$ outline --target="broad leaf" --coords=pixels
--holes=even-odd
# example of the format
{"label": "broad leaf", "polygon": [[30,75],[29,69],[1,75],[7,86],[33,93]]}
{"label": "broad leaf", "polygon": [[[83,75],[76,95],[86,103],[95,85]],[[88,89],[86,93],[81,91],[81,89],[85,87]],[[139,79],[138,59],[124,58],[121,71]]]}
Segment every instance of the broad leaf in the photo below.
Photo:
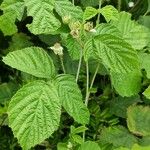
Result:
{"label": "broad leaf", "polygon": [[49,56],[42,48],[36,47],[29,47],[24,49],[12,52],[11,52],[5,57],[3,57],[3,62],[8,65],[19,70],[33,75],[37,77],[47,78],[51,78],[55,74],[55,70],[54,65],[52,60]]}
{"label": "broad leaf", "polygon": [[69,115],[73,117],[76,122],[83,124],[87,124],[89,121],[89,112],[86,106],[83,104],[82,97],[81,93],[76,83],[74,78],[70,75],[59,75],[55,80],[55,84],[57,87],[58,92],[63,106],[65,109],[69,114]]}
{"label": "broad leaf", "polygon": [[109,34],[114,36],[121,37],[121,34],[117,27],[114,26],[108,23],[103,23],[99,24],[98,26],[96,26],[95,30],[96,28],[96,35],[103,34]]}
{"label": "broad leaf", "polygon": [[93,40],[94,36],[99,35],[106,34],[115,35],[113,36],[121,37],[121,34],[118,29],[114,26],[110,24],[102,23],[103,24],[99,24],[98,27],[97,25],[95,29],[96,31],[93,36],[87,38],[89,39],[87,41],[84,45],[84,49],[83,54],[84,52],[84,58],[86,62],[89,58],[93,58],[95,57],[94,54],[94,49]]}
{"label": "broad leaf", "polygon": [[119,117],[126,118],[127,116],[127,109],[130,105],[135,104],[139,102],[141,102],[140,98],[139,96],[129,97],[130,98],[124,97],[124,98],[119,96],[119,97],[114,98],[109,104],[110,108],[109,106],[110,113],[111,113]]}
{"label": "broad leaf", "polygon": [[123,39],[124,39],[129,43],[131,44],[133,48],[141,50],[139,49],[141,49],[145,47],[148,43],[148,34],[147,29],[143,26],[139,24],[138,24],[134,21],[131,20],[131,14],[125,12],[121,12],[119,15],[119,17],[118,21],[113,21],[112,24],[116,26],[122,34]]}
{"label": "broad leaf", "polygon": [[26,85],[19,90],[13,97],[9,105],[8,112],[9,124],[12,129],[14,134],[17,138],[23,149],[23,150],[27,150],[39,143],[40,143],[50,136],[57,129],[59,125],[61,110],[61,104],[56,90],[53,84],[44,82],[45,81],[35,81]]}
{"label": "broad leaf", "polygon": [[113,85],[115,89],[119,94],[120,95],[124,97],[125,96],[129,97],[135,95],[137,95],[139,92],[141,88],[141,81],[142,77],[141,79],[142,76],[140,72],[141,71],[131,71],[133,72],[125,73],[119,73],[111,72],[111,77],[112,85]]}
{"label": "broad leaf", "polygon": [[99,12],[103,15],[107,22],[109,22],[111,20],[118,20],[119,14],[116,8],[111,5],[108,5],[99,10]]}
{"label": "broad leaf", "polygon": [[55,9],[58,14],[63,18],[63,17],[67,17],[71,19],[71,20],[78,21],[80,21],[78,20],[82,21],[83,13],[81,8],[77,6],[75,6],[68,0],[56,0],[55,5]]}
{"label": "broad leaf", "polygon": [[18,85],[14,84],[10,82],[11,83],[6,83],[0,84],[0,103],[4,103],[8,100],[10,100],[13,95],[13,93],[14,95],[18,88]]}
{"label": "broad leaf", "polygon": [[150,108],[147,106],[148,107],[144,106],[146,107],[142,106],[131,106],[128,108],[127,115],[127,124],[130,131],[135,134],[142,136],[146,136],[150,135]]}
{"label": "broad leaf", "polygon": [[78,40],[74,39],[70,34],[65,41],[65,46],[67,47],[69,54],[73,60],[78,60],[80,58],[81,52],[82,49],[80,45],[77,41]]}
{"label": "broad leaf", "polygon": [[101,150],[101,149],[97,143],[92,141],[88,141],[84,143],[83,143],[79,149],[77,150]]}
{"label": "broad leaf", "polygon": [[150,54],[144,53],[142,53],[140,54],[141,66],[143,70],[144,68],[147,74],[147,78],[149,78],[150,80]]}
{"label": "broad leaf", "polygon": [[116,126],[112,127],[106,128],[102,131],[102,133],[100,137],[100,142],[103,143],[109,143],[113,144],[114,147],[122,147],[120,146],[124,147],[131,148],[137,141],[135,137],[131,134],[129,133],[127,129],[122,126]]}
{"label": "broad leaf", "polygon": [[15,34],[17,31],[17,25],[16,27],[15,22],[16,18],[15,15],[9,12],[7,13],[6,13],[0,16],[0,29],[3,33],[5,36],[9,36]]}
{"label": "broad leaf", "polygon": [[31,38],[26,35],[22,33],[17,33],[12,36],[12,40],[9,44],[9,45],[8,51],[10,51],[8,52],[17,50],[22,49],[28,47],[33,46],[33,44],[30,40],[30,39]]}
{"label": "broad leaf", "polygon": [[4,0],[0,7],[1,10],[2,8],[4,15],[6,13],[10,13],[14,15],[15,15],[15,17],[19,20],[21,20],[24,12],[24,4],[23,0]]}
{"label": "broad leaf", "polygon": [[127,73],[136,69],[139,69],[139,65],[137,53],[136,52],[130,45],[120,38],[114,36],[112,35],[104,34],[102,35],[96,36],[94,39],[94,43],[95,47],[94,52],[98,59],[101,59],[105,66],[111,69],[113,71],[111,72],[120,73]]}
{"label": "broad leaf", "polygon": [[92,18],[93,18],[96,14],[97,16],[98,10],[92,7],[86,7],[85,11],[83,15],[83,20],[88,20]]}
{"label": "broad leaf", "polygon": [[131,150],[150,150],[150,146],[141,146],[137,144],[134,144],[134,145]]}
{"label": "broad leaf", "polygon": [[99,5],[99,0],[81,0],[81,4],[84,6],[94,6]]}
{"label": "broad leaf", "polygon": [[150,85],[143,93],[149,100],[150,98]]}
{"label": "broad leaf", "polygon": [[32,16],[33,18],[33,22],[29,25],[27,25],[28,29],[34,34],[50,34],[50,33],[55,31],[60,27],[60,23],[56,18],[54,15],[53,11],[54,5],[54,0],[48,0],[50,1],[44,0],[25,0],[25,5],[27,8],[27,12],[28,16]]}

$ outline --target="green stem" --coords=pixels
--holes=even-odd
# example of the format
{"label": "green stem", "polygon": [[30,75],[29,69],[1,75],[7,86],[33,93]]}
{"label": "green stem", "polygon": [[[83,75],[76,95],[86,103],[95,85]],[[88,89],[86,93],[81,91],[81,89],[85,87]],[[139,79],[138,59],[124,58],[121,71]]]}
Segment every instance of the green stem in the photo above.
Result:
{"label": "green stem", "polygon": [[89,91],[89,71],[88,60],[86,63],[86,74],[87,78],[86,76],[87,80],[86,83],[87,81],[86,86],[86,92],[85,103],[86,107],[88,105]]}
{"label": "green stem", "polygon": [[142,16],[146,16],[149,12],[148,11]]}
{"label": "green stem", "polygon": [[[94,74],[91,82],[90,87],[89,86],[89,68],[88,63],[87,61],[86,66],[87,80],[87,81],[86,85],[87,83],[86,92],[85,105],[88,106],[89,98],[90,94],[90,90],[92,89],[95,79],[99,69],[99,64],[98,64]],[[85,140],[85,132],[83,132],[83,143]]]}
{"label": "green stem", "polygon": [[[100,13],[98,13],[96,24],[97,26],[99,24],[100,20]],[[101,9],[102,1],[103,0],[100,0],[99,3],[99,11]]]}
{"label": "green stem", "polygon": [[78,80],[80,72],[82,61],[82,54],[83,56],[82,52],[82,48],[80,52],[80,57],[79,61],[78,68],[76,76],[76,82],[78,82]]}
{"label": "green stem", "polygon": [[72,0],[73,6],[75,4],[74,0]]}
{"label": "green stem", "polygon": [[66,72],[65,67],[63,61],[63,56],[59,56],[62,68],[62,69],[65,75]]}
{"label": "green stem", "polygon": [[120,13],[121,9],[121,0],[118,0],[118,10]]}

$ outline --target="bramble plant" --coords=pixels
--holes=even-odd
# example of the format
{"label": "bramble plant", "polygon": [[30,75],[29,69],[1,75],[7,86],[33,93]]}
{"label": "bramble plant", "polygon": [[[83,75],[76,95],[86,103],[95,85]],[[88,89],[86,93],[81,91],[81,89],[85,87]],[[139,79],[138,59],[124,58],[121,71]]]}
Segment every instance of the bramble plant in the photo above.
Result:
{"label": "bramble plant", "polygon": [[[80,150],[150,150],[150,85],[150,34],[148,20],[150,23],[150,16],[148,15],[150,10],[150,1],[144,0],[144,2],[136,1],[132,2],[127,0],[123,1],[97,0],[71,0],[2,0],[0,7],[1,12],[0,19],[0,56],[2,60],[0,64],[3,73],[0,76],[0,111],[1,123],[0,140],[4,126],[9,126],[10,137],[6,134],[6,141],[0,142],[0,146],[2,150],[9,149],[19,149],[20,146],[23,150],[37,149]],[[144,8],[139,11],[142,6]],[[13,133],[11,133],[10,127]]]}

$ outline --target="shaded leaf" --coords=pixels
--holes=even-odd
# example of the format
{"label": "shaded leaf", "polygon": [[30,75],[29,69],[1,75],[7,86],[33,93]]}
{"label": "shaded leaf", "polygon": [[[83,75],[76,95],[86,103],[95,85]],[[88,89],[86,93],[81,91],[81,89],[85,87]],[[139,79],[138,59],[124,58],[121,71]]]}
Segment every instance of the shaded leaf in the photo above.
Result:
{"label": "shaded leaf", "polygon": [[145,107],[147,106],[143,107],[145,106],[130,106],[127,111],[127,124],[130,131],[135,134],[142,136],[146,136],[150,135],[150,110],[149,106]]}

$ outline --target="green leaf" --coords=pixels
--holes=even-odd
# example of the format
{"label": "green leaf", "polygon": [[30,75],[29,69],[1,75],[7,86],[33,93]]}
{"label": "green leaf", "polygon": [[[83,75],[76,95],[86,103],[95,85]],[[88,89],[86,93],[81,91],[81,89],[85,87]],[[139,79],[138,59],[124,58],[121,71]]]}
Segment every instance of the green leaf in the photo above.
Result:
{"label": "green leaf", "polygon": [[35,81],[26,85],[19,90],[13,97],[9,105],[8,111],[9,123],[9,124],[12,129],[14,134],[17,138],[23,149],[23,150],[27,150],[39,143],[40,143],[50,136],[58,128],[60,120],[61,110],[61,103],[58,96],[57,92],[53,84],[51,83],[47,83],[43,81]]}
{"label": "green leaf", "polygon": [[118,147],[120,148],[116,148],[113,150],[130,150],[130,149],[123,147]]}
{"label": "green leaf", "polygon": [[119,94],[120,95],[124,97],[125,96],[129,97],[135,95],[136,95],[140,92],[141,86],[141,81],[142,77],[141,79],[142,76],[140,72],[141,71],[132,71],[128,73],[119,73],[111,72],[111,77],[112,85],[113,85],[115,89]]}
{"label": "green leaf", "polygon": [[117,27],[113,26],[112,24],[106,23],[102,23],[100,24],[97,26],[96,26],[95,30],[96,28],[96,35],[103,34],[109,34],[114,36],[121,37],[121,34]]}
{"label": "green leaf", "polygon": [[67,48],[70,56],[73,60],[77,60],[80,59],[80,54],[82,49],[80,45],[79,44],[76,39],[74,39],[70,34],[65,41],[65,45]]}
{"label": "green leaf", "polygon": [[50,78],[55,75],[55,70],[54,65],[52,60],[49,56],[42,48],[36,47],[29,47],[24,49],[12,52],[10,52],[7,56],[3,57],[3,62],[8,65],[21,71],[28,73],[37,77],[48,78]]}
{"label": "green leaf", "polygon": [[10,17],[12,14],[16,16],[17,19],[21,21],[24,11],[24,4],[23,0],[4,0],[0,7],[1,11],[2,9],[4,14],[6,13],[10,13],[11,14]]}
{"label": "green leaf", "polygon": [[84,142],[78,150],[101,150],[101,149],[97,143],[92,141],[86,141],[88,142]]}
{"label": "green leaf", "polygon": [[137,144],[134,144],[134,145],[131,150],[150,150],[150,146],[141,146]]}
{"label": "green leaf", "polygon": [[73,126],[71,126],[71,134],[76,134],[81,133],[87,130],[87,129],[89,129],[84,126],[80,126],[76,128]]}
{"label": "green leaf", "polygon": [[140,54],[141,66],[143,70],[144,68],[147,74],[147,78],[149,78],[150,80],[150,66],[149,68],[150,64],[150,54],[144,53],[142,53]]}
{"label": "green leaf", "polygon": [[90,19],[94,17],[96,14],[97,16],[98,10],[92,7],[86,7],[85,11],[83,15],[83,20],[85,20],[85,21]]}
{"label": "green leaf", "polygon": [[57,146],[57,150],[68,150],[67,144],[65,143],[58,143]]}
{"label": "green leaf", "polygon": [[142,136],[146,136],[150,135],[150,110],[149,106],[145,107],[147,106],[143,107],[145,106],[131,106],[128,108],[127,115],[127,124],[130,131],[135,134]]}
{"label": "green leaf", "polygon": [[11,43],[10,41],[8,51],[10,51],[8,52],[17,50],[22,49],[28,47],[33,46],[33,44],[30,40],[30,39],[31,38],[26,35],[22,33],[17,33],[13,35],[12,38]]}
{"label": "green leaf", "polygon": [[134,21],[131,20],[131,14],[130,14],[126,12],[122,12],[119,14],[119,18],[118,21],[113,21],[112,24],[116,26],[122,34],[123,39],[127,40],[125,41],[131,44],[133,48],[138,49],[143,49],[146,45],[147,47],[148,41],[148,34],[147,29],[143,26],[139,24],[138,24]]}
{"label": "green leaf", "polygon": [[141,140],[140,138],[140,142],[139,142],[141,146],[149,146],[150,144],[150,136],[147,136],[143,137]]}
{"label": "green leaf", "polygon": [[81,4],[86,7],[87,6],[94,6],[99,5],[99,0],[81,0]]}
{"label": "green leaf", "polygon": [[150,99],[150,85],[143,93],[144,96],[148,99]]}
{"label": "green leaf", "polygon": [[108,5],[106,6],[99,10],[99,11],[105,18],[108,23],[110,20],[118,20],[119,14],[116,8],[111,5]]}
{"label": "green leaf", "polygon": [[81,8],[79,6],[75,6],[68,0],[56,0],[55,3],[55,9],[58,14],[63,18],[64,17],[69,17],[71,20],[76,21],[82,21],[83,16],[83,12]]}
{"label": "green leaf", "polygon": [[15,84],[10,82],[11,83],[4,83],[0,85],[0,103],[3,103],[7,101],[8,100],[10,100],[13,95],[17,90],[18,89],[18,85]]}
{"label": "green leaf", "polygon": [[148,6],[147,13],[150,12],[150,0],[148,0]]}
{"label": "green leaf", "polygon": [[50,34],[50,33],[55,31],[59,28],[61,24],[60,25],[59,19],[58,21],[54,15],[53,11],[54,5],[54,0],[49,1],[41,0],[25,0],[25,5],[27,8],[27,12],[28,16],[32,16],[33,18],[33,22],[31,24],[27,25],[28,29],[34,34]]}
{"label": "green leaf", "polygon": [[15,34],[17,31],[17,26],[15,25],[15,21],[16,19],[14,14],[7,12],[9,13],[6,13],[0,16],[0,29],[3,33],[5,36],[9,36]]}
{"label": "green leaf", "polygon": [[150,16],[140,16],[139,20],[138,21],[139,23],[147,27],[148,28],[150,28]]}
{"label": "green leaf", "polygon": [[131,134],[129,133],[127,129],[122,126],[115,126],[113,127],[104,128],[106,129],[102,130],[102,133],[100,137],[100,142],[103,143],[108,143],[113,144],[114,147],[124,147],[131,148],[136,142],[137,144],[137,141],[135,137]]}
{"label": "green leaf", "polygon": [[75,134],[71,136],[71,139],[75,142],[79,144],[82,144],[83,142],[83,138],[79,135],[78,135]]}
{"label": "green leaf", "polygon": [[75,81],[74,77],[73,77],[70,75],[59,75],[55,80],[55,86],[57,86],[57,88],[62,104],[65,109],[69,114],[69,115],[73,117],[76,122],[83,124],[87,124],[89,121],[89,112],[87,108],[83,103],[82,99],[82,95],[78,87],[78,86]]}
{"label": "green leaf", "polygon": [[97,36],[94,39],[94,43],[95,47],[94,52],[98,59],[101,59],[105,66],[111,69],[112,72],[119,73],[127,73],[132,71],[136,69],[139,69],[139,63],[137,53],[130,45],[120,38],[114,36],[112,35],[105,34]]}
{"label": "green leaf", "polygon": [[126,118],[127,116],[127,109],[130,105],[135,104],[139,102],[141,102],[141,101],[139,96],[129,97],[130,98],[124,97],[124,98],[119,96],[119,97],[114,98],[109,104],[109,108],[110,112],[111,113],[119,117]]}

